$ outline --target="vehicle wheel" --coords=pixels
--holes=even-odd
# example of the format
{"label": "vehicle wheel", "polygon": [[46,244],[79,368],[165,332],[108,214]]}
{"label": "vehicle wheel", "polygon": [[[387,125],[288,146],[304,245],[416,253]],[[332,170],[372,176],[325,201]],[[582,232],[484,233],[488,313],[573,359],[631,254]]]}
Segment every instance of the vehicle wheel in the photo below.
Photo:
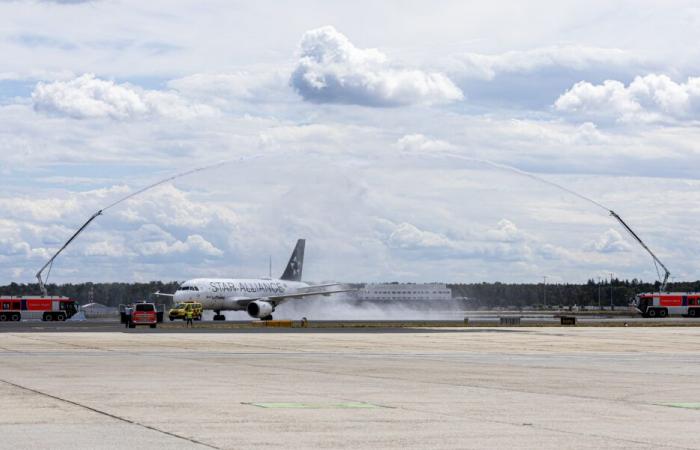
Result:
{"label": "vehicle wheel", "polygon": [[4,314],[0,314],[0,321],[5,322],[3,321],[7,321],[7,316]]}
{"label": "vehicle wheel", "polygon": [[666,317],[668,315],[668,311],[665,309],[661,309],[659,312],[659,317]]}
{"label": "vehicle wheel", "polygon": [[134,328],[137,326],[133,323],[129,323],[129,328]]}
{"label": "vehicle wheel", "polygon": [[154,329],[156,328],[156,324],[150,324],[150,328]]}
{"label": "vehicle wheel", "polygon": [[692,308],[688,310],[688,316],[691,317],[696,317],[696,309]]}
{"label": "vehicle wheel", "polygon": [[652,318],[656,317],[657,313],[656,314],[656,309],[652,308],[647,311],[647,316],[651,318]]}
{"label": "vehicle wheel", "polygon": [[56,316],[56,320],[59,321],[65,321],[66,318],[64,314],[57,314]]}
{"label": "vehicle wheel", "polygon": [[174,317],[169,317],[170,322],[171,321],[174,321]]}
{"label": "vehicle wheel", "polygon": [[43,320],[46,321],[52,321],[53,319],[53,315],[49,313],[45,313],[43,317]]}
{"label": "vehicle wheel", "polygon": [[273,320],[273,316],[271,315],[267,315],[269,316],[262,317],[261,320],[265,320],[265,321],[269,320]]}
{"label": "vehicle wheel", "polygon": [[11,321],[20,321],[20,314],[16,313],[13,313],[11,317]]}

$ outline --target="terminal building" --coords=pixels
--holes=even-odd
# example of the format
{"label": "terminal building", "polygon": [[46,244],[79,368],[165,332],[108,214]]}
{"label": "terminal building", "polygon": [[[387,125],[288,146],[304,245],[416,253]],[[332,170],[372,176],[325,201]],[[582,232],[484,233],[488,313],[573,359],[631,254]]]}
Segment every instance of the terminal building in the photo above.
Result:
{"label": "terminal building", "polygon": [[358,291],[358,300],[363,301],[424,301],[428,302],[433,301],[448,301],[452,299],[452,291],[443,283],[430,283],[420,284],[408,283],[404,284],[392,283],[384,284],[367,284]]}

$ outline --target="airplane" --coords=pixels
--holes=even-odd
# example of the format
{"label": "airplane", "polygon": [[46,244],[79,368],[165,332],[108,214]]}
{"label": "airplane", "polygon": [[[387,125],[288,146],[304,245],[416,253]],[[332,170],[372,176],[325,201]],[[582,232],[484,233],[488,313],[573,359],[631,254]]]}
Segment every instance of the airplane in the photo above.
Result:
{"label": "airplane", "polygon": [[299,239],[291,255],[288,263],[280,279],[263,278],[249,279],[200,278],[184,281],[174,294],[154,293],[158,295],[172,297],[175,303],[191,301],[200,302],[204,309],[215,311],[214,320],[225,320],[225,316],[220,311],[239,311],[244,310],[253,318],[264,320],[271,320],[276,307],[285,301],[319,295],[328,296],[332,294],[352,291],[354,289],[324,289],[333,286],[340,286],[339,283],[312,285],[301,281],[304,257],[305,239]]}

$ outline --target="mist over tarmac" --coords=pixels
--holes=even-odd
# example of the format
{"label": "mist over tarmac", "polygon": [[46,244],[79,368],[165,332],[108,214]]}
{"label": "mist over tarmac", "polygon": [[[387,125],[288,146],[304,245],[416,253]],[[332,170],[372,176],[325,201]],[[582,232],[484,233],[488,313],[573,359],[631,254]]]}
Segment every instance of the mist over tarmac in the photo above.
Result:
{"label": "mist over tarmac", "polygon": [[[273,314],[274,319],[299,320],[304,317],[310,320],[460,320],[464,317],[462,309],[456,301],[448,302],[432,302],[427,300],[423,303],[417,302],[388,302],[384,303],[376,302],[360,302],[347,295],[336,295],[325,298],[290,300],[278,306]],[[244,311],[222,311],[227,320],[254,320]],[[204,311],[203,320],[213,320],[213,311]]]}

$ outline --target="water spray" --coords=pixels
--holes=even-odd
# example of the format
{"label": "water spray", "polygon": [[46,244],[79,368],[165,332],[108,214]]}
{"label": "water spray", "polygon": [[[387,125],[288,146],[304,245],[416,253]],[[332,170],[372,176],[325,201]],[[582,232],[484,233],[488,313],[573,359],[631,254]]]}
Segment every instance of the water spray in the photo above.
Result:
{"label": "water spray", "polygon": [[428,156],[440,156],[473,162],[490,166],[502,170],[506,170],[556,188],[594,205],[604,210],[617,220],[623,227],[649,254],[652,258],[656,269],[658,278],[662,278],[659,267],[663,269],[664,273],[663,278],[661,282],[660,291],[665,291],[670,273],[668,269],[641,239],[621,217],[616,212],[599,202],[559,184],[515,167],[484,159],[465,156],[457,154],[445,152],[433,153],[421,152],[421,154]]}
{"label": "water spray", "polygon": [[223,161],[182,172],[176,174],[146,186],[119,199],[94,213],[64,244],[41,268],[36,274],[40,290],[44,296],[49,296],[42,276],[43,271],[49,268],[47,278],[47,282],[54,261],[65,248],[92,222],[106,211],[134,197],[161,185],[174,180],[200,172],[216,168],[235,162],[247,161],[259,157],[257,154],[256,156],[244,157]]}

